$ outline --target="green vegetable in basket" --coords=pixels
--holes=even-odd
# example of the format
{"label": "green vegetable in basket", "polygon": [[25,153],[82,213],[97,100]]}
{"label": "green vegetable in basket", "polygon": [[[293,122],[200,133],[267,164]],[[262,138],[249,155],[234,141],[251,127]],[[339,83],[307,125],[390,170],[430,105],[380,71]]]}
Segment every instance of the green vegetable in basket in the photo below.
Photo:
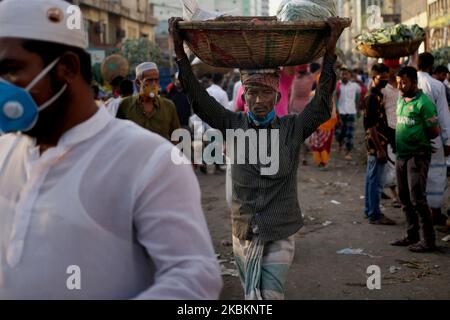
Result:
{"label": "green vegetable in basket", "polygon": [[416,24],[410,27],[403,24],[397,24],[397,25],[387,28],[378,29],[368,32],[362,34],[357,37],[356,40],[359,44],[365,44],[369,45],[390,43],[391,42],[395,42],[399,43],[404,42],[422,39],[425,37],[425,31]]}
{"label": "green vegetable in basket", "polygon": [[325,20],[330,17],[336,16],[336,9],[335,4],[333,0],[283,0],[278,10],[277,15],[279,21],[289,22],[296,21],[321,21]]}

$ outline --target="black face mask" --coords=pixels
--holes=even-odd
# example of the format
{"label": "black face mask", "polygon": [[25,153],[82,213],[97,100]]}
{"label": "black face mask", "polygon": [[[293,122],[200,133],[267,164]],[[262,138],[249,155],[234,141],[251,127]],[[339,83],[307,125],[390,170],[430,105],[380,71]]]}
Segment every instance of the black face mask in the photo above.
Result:
{"label": "black face mask", "polygon": [[388,83],[388,80],[379,80],[379,87],[382,89],[386,87]]}
{"label": "black face mask", "polygon": [[403,92],[403,97],[406,98],[414,98],[416,96],[416,92],[412,90],[409,91],[404,93]]}

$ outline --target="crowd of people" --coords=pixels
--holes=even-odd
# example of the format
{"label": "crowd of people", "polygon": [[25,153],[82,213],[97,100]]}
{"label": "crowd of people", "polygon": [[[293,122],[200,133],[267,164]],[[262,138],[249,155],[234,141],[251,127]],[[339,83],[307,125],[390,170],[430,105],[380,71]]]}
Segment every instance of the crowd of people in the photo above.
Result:
{"label": "crowd of people", "polygon": [[[355,131],[361,118],[363,123],[367,150],[367,168],[365,180],[365,206],[360,211],[372,225],[392,225],[396,223],[381,212],[380,199],[390,189],[394,207],[402,207],[407,223],[406,235],[392,243],[417,253],[437,250],[434,225],[446,225],[447,217],[442,213],[447,182],[446,159],[450,155],[449,70],[444,66],[435,66],[431,53],[420,54],[417,66],[403,66],[396,59],[374,64],[368,73],[343,67],[336,73],[336,43],[344,27],[338,18],[330,18],[327,22],[331,29],[322,61],[300,66],[275,69],[239,70],[239,75],[207,74],[199,80],[194,74],[175,18],[169,21],[178,68],[171,85],[161,91],[158,65],[145,60],[136,67],[134,82],[118,76],[111,81],[112,97],[106,100],[99,96],[98,88],[91,86],[92,74],[84,36],[81,31],[66,28],[64,14],[69,4],[61,0],[4,0],[0,4],[0,104],[7,106],[1,119],[0,159],[0,298],[205,299],[218,299],[222,285],[220,271],[201,206],[201,192],[192,166],[174,164],[172,134],[181,127],[201,136],[208,130],[217,130],[223,134],[229,129],[254,130],[259,139],[272,130],[279,130],[279,170],[269,177],[262,175],[264,165],[259,158],[257,164],[215,164],[215,170],[227,172],[227,199],[231,214],[233,251],[246,299],[283,299],[288,271],[293,261],[295,249],[294,236],[304,224],[296,191],[298,166],[308,166],[310,154],[318,170],[330,170],[331,146],[335,140],[346,161],[353,160]],[[67,290],[65,270],[74,263],[84,272],[83,290]],[[31,24],[24,25],[14,17],[20,14]],[[14,113],[18,100],[23,108],[23,113]],[[200,165],[198,169],[208,174],[207,165]]]}

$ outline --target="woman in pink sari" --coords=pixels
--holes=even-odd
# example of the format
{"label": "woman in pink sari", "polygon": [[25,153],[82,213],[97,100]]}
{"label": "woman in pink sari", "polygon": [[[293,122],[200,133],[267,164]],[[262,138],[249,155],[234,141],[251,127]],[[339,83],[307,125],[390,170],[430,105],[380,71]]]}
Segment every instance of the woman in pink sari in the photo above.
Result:
{"label": "woman in pink sari", "polygon": [[296,68],[297,74],[296,78],[293,83],[290,96],[289,109],[289,113],[302,113],[304,109],[311,100],[311,93],[315,80],[315,76],[308,72],[308,65],[301,65]]}

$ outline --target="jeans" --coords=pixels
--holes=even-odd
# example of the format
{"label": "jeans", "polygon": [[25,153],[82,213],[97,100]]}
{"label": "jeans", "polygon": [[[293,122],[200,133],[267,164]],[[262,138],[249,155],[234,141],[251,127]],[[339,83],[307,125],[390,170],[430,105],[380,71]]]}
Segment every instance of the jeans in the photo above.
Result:
{"label": "jeans", "polygon": [[345,144],[346,151],[350,152],[353,150],[354,142],[353,144],[354,138],[355,123],[356,115],[344,114],[346,115],[340,114],[341,123],[336,126],[335,134],[337,142],[341,145]]}
{"label": "jeans", "polygon": [[368,155],[367,166],[365,185],[365,213],[368,218],[373,221],[379,220],[382,216],[380,208],[380,198],[381,180],[385,165],[383,162],[383,164],[378,162],[375,156]]}

